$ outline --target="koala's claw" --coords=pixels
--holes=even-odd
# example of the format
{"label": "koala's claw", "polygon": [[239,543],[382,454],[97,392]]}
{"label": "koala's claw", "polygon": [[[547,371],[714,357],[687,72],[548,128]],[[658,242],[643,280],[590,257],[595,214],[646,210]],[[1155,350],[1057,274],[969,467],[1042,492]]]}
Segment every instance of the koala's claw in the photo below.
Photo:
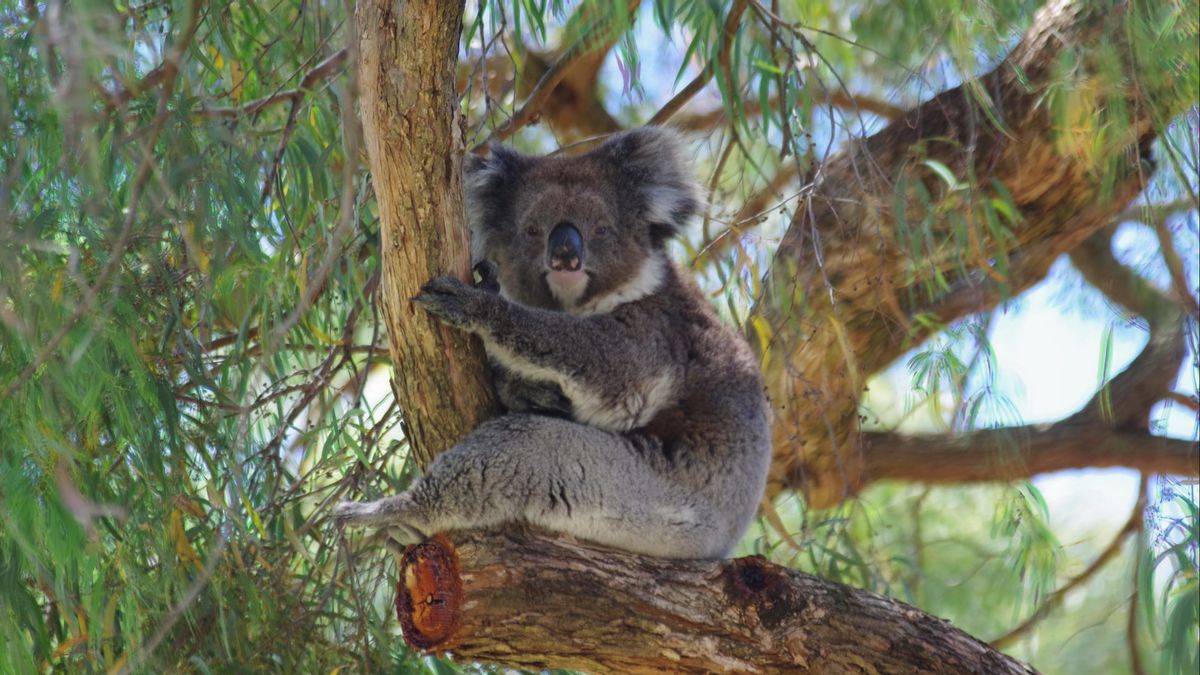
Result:
{"label": "koala's claw", "polygon": [[469,329],[473,323],[473,311],[477,295],[487,293],[477,289],[454,277],[443,276],[432,279],[423,285],[419,294],[411,300],[442,321],[456,327]]}
{"label": "koala's claw", "polygon": [[473,267],[474,272],[479,276],[479,280],[474,286],[489,293],[498,294],[500,290],[500,286],[498,276],[498,268],[496,264],[489,260],[482,260]]}

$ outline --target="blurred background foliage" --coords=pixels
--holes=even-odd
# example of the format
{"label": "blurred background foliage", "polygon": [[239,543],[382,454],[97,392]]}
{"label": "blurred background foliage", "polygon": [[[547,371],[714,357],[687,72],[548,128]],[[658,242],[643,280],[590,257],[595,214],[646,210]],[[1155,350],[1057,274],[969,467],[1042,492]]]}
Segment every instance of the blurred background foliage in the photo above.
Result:
{"label": "blurred background foliage", "polygon": [[[346,49],[353,32],[352,6],[308,0],[146,0],[139,2],[0,0],[0,623],[2,672],[426,672],[469,670],[408,652],[390,615],[395,569],[372,545],[335,533],[326,514],[337,499],[400,491],[411,477],[400,412],[386,384],[391,367],[375,295],[379,277],[378,222],[370,179],[356,140],[355,88]],[[744,22],[727,45],[720,37],[731,3],[700,0],[467,2],[459,82],[471,146],[493,136],[571,39],[611,42],[588,73],[594,97],[580,100],[570,124],[547,118],[510,139],[524,151],[548,151],[652,119],[686,83],[726,57],[728,61],[673,122],[694,133],[698,171],[713,192],[710,213],[677,250],[730,320],[743,321],[801,184],[846,140],[878,129],[898,113],[998,63],[1030,23],[1036,2],[907,2],[778,0],[752,4],[758,20]],[[1197,494],[1195,482],[1126,476],[1141,492],[1116,519],[1072,518],[1078,512],[1114,513],[1103,491],[1061,487],[1098,480],[1086,472],[1059,480],[1050,499],[1040,483],[937,487],[885,482],[833,510],[811,511],[790,494],[746,536],[743,551],[903,599],[988,640],[1002,637],[1006,650],[1049,673],[1197,672]],[[989,327],[1022,298],[958,322],[872,380],[862,413],[872,428],[934,431],[979,428],[1023,421],[1002,383]],[[1134,3],[1127,24],[1138,36],[1138,77],[1161,96],[1196,101],[1195,3]],[[1197,111],[1160,121],[1159,164],[1145,203],[1174,205],[1162,215],[1192,291],[1197,285]],[[1135,342],[1144,328],[1060,268],[1058,305],[1108,317],[1098,380],[1103,383],[1122,339]],[[1178,401],[1153,413],[1163,430],[1193,438],[1197,381],[1195,316]],[[1117,254],[1162,287],[1172,283],[1159,240],[1127,236]],[[1046,99],[1072,123],[1101,122],[1071,112],[1071,79]],[[1113,129],[1096,125],[1064,139],[1077,151]],[[791,53],[780,53],[769,27],[788,31]],[[752,216],[756,230],[726,234]]]}

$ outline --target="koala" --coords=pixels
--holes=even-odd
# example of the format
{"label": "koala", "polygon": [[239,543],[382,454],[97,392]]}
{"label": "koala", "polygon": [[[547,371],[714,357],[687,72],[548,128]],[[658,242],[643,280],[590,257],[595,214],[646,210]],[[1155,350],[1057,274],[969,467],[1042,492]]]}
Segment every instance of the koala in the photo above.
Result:
{"label": "koala", "polygon": [[771,449],[769,410],[757,361],[740,335],[720,321],[695,283],[668,259],[665,248],[703,203],[677,134],[664,128],[644,128],[618,134],[593,151],[576,157],[530,157],[499,146],[486,158],[470,157],[466,169],[466,194],[475,259],[490,261],[498,293],[445,276],[430,280],[413,302],[448,325],[480,336],[496,368],[497,391],[510,413],[484,423],[461,442],[439,456],[406,493],[366,503],[341,503],[334,517],[348,525],[384,528],[397,543],[414,543],[437,531],[523,522],[636,553],[667,558],[719,558],[728,555],[751,522],[764,491]]}

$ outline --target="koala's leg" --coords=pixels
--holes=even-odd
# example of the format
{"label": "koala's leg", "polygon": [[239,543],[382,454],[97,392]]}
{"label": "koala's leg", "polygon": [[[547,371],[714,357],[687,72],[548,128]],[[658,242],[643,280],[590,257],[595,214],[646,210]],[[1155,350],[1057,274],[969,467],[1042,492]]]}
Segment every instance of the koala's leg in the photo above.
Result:
{"label": "koala's leg", "polygon": [[736,543],[730,518],[691,490],[686,490],[669,480],[643,448],[623,436],[562,419],[531,415],[507,415],[485,423],[458,445],[439,456],[420,480],[407,493],[371,503],[339,505],[335,515],[350,524],[399,529],[391,536],[406,544],[404,533],[430,534],[439,531],[522,521],[610,546],[659,557],[686,558],[709,558],[722,556]]}

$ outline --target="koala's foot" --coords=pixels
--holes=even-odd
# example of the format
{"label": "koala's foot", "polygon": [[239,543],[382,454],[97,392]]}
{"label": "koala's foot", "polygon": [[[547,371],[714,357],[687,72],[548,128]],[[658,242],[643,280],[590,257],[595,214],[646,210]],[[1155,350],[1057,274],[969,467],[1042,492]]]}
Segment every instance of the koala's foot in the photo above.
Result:
{"label": "koala's foot", "polygon": [[336,522],[340,525],[352,527],[374,527],[383,528],[390,539],[402,545],[418,543],[426,538],[416,513],[416,507],[411,497],[407,493],[370,502],[341,502],[334,507],[332,514]]}

